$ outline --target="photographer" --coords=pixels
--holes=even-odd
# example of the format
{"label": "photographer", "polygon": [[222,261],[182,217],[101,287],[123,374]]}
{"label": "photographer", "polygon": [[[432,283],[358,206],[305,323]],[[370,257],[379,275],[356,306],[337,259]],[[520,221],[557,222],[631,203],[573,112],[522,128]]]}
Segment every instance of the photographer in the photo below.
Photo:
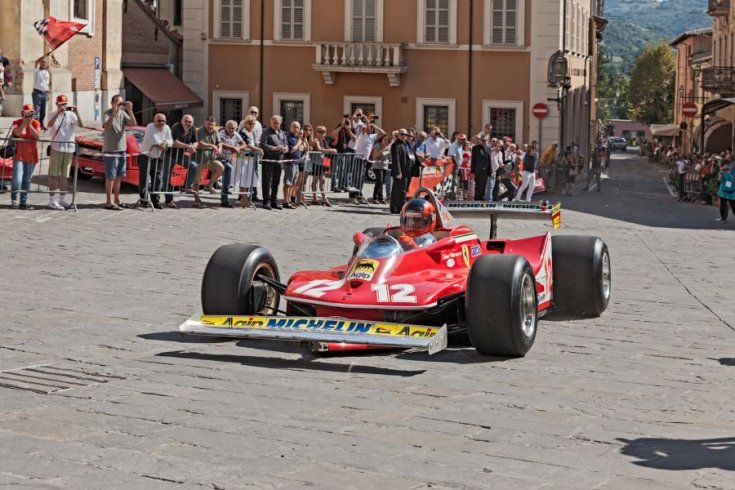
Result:
{"label": "photographer", "polygon": [[[17,139],[13,165],[11,192],[11,203],[13,208],[26,209],[34,209],[26,204],[30,189],[31,177],[38,160],[37,142],[41,135],[41,123],[33,117],[35,113],[32,105],[24,104],[21,113],[22,118],[14,121],[11,127],[11,135]],[[20,189],[20,201],[18,201],[18,193]]]}
{"label": "photographer", "polygon": [[120,95],[114,95],[111,100],[111,108],[105,112],[103,148],[103,158],[105,169],[105,182],[106,200],[105,209],[112,210],[120,210],[127,206],[122,204],[120,200],[120,189],[122,177],[126,176],[126,155],[127,145],[125,128],[129,126],[137,126],[137,121],[133,113],[133,104],[129,101],[124,101]]}
{"label": "photographer", "polygon": [[[68,105],[68,97],[60,94],[56,99],[57,111],[51,115],[46,125],[51,134],[50,157],[48,177],[50,194],[48,208],[58,210],[68,209],[72,203],[67,200],[66,190],[69,167],[74,155],[76,148],[74,132],[78,126],[83,126],[76,107]],[[59,198],[54,194],[55,189],[60,192]]]}

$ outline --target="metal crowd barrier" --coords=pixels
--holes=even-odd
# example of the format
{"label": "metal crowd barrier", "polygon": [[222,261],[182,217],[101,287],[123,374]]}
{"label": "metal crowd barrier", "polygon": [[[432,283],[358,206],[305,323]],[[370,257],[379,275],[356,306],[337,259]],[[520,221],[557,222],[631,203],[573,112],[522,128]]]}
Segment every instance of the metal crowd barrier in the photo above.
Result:
{"label": "metal crowd barrier", "polygon": [[[50,144],[58,142],[48,139],[30,140],[19,138],[13,138],[9,127],[4,138],[0,137],[0,194],[16,192],[16,198],[19,202],[24,196],[28,205],[42,206],[39,204],[28,201],[31,194],[59,195],[59,201],[63,196],[67,198],[62,203],[66,209],[77,211],[76,198],[78,178],[79,158],[76,143],[66,142],[59,142],[74,148],[74,152],[70,162],[63,175],[57,177],[64,180],[66,188],[63,192],[56,188],[51,190],[49,186],[50,180],[57,176],[50,176],[51,165]],[[23,164],[17,157],[29,151],[29,145],[34,145],[37,153],[37,163],[32,164],[30,174],[25,174],[19,166]],[[22,189],[24,180],[29,183],[27,190]],[[41,205],[45,208],[49,205],[49,201]],[[68,178],[72,179],[70,186]],[[17,174],[17,179],[12,178]]]}
{"label": "metal crowd barrier", "polygon": [[307,177],[304,183],[303,192],[315,194],[330,195],[342,193],[347,193],[358,196],[362,199],[362,193],[368,161],[361,155],[352,153],[338,154],[311,151],[307,153],[304,168]]}
{"label": "metal crowd barrier", "polygon": [[181,149],[172,148],[166,151],[159,157],[153,158],[145,154],[138,155],[139,182],[140,203],[155,211],[155,203],[159,203],[162,198],[167,201],[173,201],[174,197],[184,195],[193,197],[196,205],[203,206],[202,199],[214,198],[222,200],[222,196],[226,194],[228,203],[231,198],[247,197],[248,207],[255,209],[252,198],[258,186],[258,165],[261,159],[257,153],[243,152],[236,154],[223,154],[198,162],[195,156]]}

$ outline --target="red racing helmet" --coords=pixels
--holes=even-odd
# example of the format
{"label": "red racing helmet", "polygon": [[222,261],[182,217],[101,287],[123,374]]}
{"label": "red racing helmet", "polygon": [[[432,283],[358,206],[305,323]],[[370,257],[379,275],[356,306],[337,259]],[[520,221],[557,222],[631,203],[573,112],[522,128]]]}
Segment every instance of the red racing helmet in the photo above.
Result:
{"label": "red racing helmet", "polygon": [[434,231],[436,224],[436,210],[433,204],[425,199],[415,198],[405,203],[401,211],[400,220],[400,225],[403,232],[412,237],[419,236]]}

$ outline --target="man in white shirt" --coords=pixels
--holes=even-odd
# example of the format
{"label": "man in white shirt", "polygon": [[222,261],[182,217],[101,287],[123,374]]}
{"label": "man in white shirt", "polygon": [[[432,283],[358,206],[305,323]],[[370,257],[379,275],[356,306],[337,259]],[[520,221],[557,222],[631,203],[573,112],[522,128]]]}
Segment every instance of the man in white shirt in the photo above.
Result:
{"label": "man in white shirt", "polygon": [[[352,121],[351,128],[353,134],[358,136],[362,133],[362,129],[367,123],[367,118],[365,117],[361,108],[357,108],[354,113],[352,117]],[[347,145],[350,150],[356,151],[356,138],[354,139],[351,138]]]}
{"label": "man in white shirt", "polygon": [[504,166],[503,159],[503,155],[500,143],[497,139],[493,138],[490,147],[490,169],[485,194],[487,202],[497,200],[497,192],[495,192],[498,170]]}
{"label": "man in white shirt", "polygon": [[449,142],[444,136],[438,127],[433,127],[430,131],[429,136],[424,140],[423,144],[425,151],[425,158],[436,160],[442,158],[445,150],[451,146]]}
{"label": "man in white shirt", "polygon": [[489,142],[492,136],[493,127],[490,123],[486,123],[482,131],[475,136],[478,137],[476,138],[483,139]]}
{"label": "man in white shirt", "polygon": [[48,64],[42,56],[35,61],[34,80],[32,98],[35,111],[39,121],[44,129],[47,129],[44,125],[46,114],[46,107],[48,100],[48,95],[50,88],[50,73],[48,70]]}
{"label": "man in white shirt", "polygon": [[374,124],[360,126],[360,132],[355,142],[355,153],[363,156],[367,160],[369,159],[371,151],[375,142],[386,133],[384,130]]}
{"label": "man in white shirt", "polygon": [[140,147],[141,154],[138,156],[140,205],[149,205],[147,200],[149,181],[153,181],[150,197],[151,204],[157,209],[162,209],[159,194],[161,190],[162,180],[163,158],[167,149],[173,146],[174,141],[171,130],[167,123],[166,115],[158,112],[154,117],[154,122],[147,125],[144,137]]}
{"label": "man in white shirt", "polygon": [[[75,129],[83,124],[76,108],[68,106],[68,97],[62,94],[56,97],[57,110],[45,124],[49,129],[51,144],[48,179],[48,185],[50,193],[49,200],[49,208],[57,210],[69,209],[71,203],[67,198],[66,191],[69,168],[76,149],[75,136]],[[60,192],[59,198],[55,194],[55,189]]]}

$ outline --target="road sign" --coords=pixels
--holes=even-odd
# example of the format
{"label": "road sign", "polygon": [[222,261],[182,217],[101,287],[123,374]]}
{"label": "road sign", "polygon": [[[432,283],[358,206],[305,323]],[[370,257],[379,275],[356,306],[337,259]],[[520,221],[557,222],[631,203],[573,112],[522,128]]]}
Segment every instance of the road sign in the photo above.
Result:
{"label": "road sign", "polygon": [[691,102],[688,102],[684,104],[682,108],[682,112],[685,117],[693,117],[698,113],[698,109],[695,103]]}
{"label": "road sign", "polygon": [[538,103],[533,106],[533,107],[532,111],[535,117],[539,119],[543,119],[547,117],[549,113],[549,110],[547,105],[543,103]]}

